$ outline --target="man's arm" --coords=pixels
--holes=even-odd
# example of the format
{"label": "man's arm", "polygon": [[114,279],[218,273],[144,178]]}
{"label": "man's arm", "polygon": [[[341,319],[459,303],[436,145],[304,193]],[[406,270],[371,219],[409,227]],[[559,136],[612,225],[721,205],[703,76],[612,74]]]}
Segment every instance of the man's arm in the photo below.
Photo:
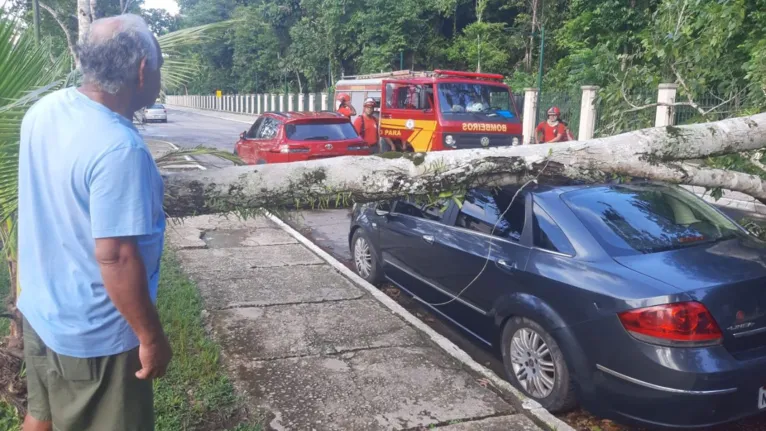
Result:
{"label": "man's arm", "polygon": [[136,334],[141,344],[151,344],[161,339],[164,335],[156,310],[150,298],[145,268],[137,246],[134,240],[128,236],[124,238],[104,238],[96,239],[95,256],[100,268],[105,288],[114,305],[127,321]]}
{"label": "man's arm", "polygon": [[95,241],[95,259],[99,265],[105,289],[113,303],[139,339],[139,357],[142,367],[136,374],[137,378],[146,379],[159,377],[164,374],[171,357],[170,347],[163,331],[149,291],[147,272],[135,238],[154,233],[155,207],[154,198],[159,192],[154,181],[156,169],[151,157],[145,149],[137,146],[116,149],[105,154],[95,164],[90,177],[90,210],[92,235]]}

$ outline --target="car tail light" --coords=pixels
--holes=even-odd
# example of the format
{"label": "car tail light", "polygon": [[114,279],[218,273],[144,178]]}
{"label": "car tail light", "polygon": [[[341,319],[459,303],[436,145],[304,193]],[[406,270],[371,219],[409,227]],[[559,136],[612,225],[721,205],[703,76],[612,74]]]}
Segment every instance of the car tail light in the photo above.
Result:
{"label": "car tail light", "polygon": [[309,148],[303,147],[292,146],[287,144],[283,144],[279,146],[279,152],[284,154],[291,153],[305,153],[309,152]]}
{"label": "car tail light", "polygon": [[719,344],[722,340],[722,333],[714,319],[705,306],[698,302],[679,302],[626,311],[618,314],[621,323],[630,334],[640,340],[655,344],[671,346],[698,346]]}

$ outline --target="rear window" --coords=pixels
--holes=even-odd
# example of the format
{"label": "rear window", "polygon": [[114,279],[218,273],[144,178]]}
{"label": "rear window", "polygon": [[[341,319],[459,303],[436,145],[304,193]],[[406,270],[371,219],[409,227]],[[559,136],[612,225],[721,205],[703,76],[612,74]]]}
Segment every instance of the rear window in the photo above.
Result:
{"label": "rear window", "polygon": [[151,106],[150,109],[164,109],[164,105],[159,104],[155,104]]}
{"label": "rear window", "polygon": [[357,138],[358,134],[351,124],[345,122],[343,123],[315,123],[293,124],[286,124],[285,129],[286,137],[291,140],[297,141],[324,140],[344,140]]}
{"label": "rear window", "polygon": [[690,193],[677,187],[649,184],[636,184],[591,188],[562,194],[562,198],[605,249],[613,256],[621,256],[652,253],[683,248],[733,238],[742,233],[737,226],[706,203]]}

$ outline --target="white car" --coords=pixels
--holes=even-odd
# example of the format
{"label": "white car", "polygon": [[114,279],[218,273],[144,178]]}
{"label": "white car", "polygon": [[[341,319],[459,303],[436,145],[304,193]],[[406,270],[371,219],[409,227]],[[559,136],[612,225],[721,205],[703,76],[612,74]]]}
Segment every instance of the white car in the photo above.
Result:
{"label": "white car", "polygon": [[158,121],[162,122],[167,123],[167,110],[165,106],[161,104],[155,104],[143,110],[143,122],[151,122]]}

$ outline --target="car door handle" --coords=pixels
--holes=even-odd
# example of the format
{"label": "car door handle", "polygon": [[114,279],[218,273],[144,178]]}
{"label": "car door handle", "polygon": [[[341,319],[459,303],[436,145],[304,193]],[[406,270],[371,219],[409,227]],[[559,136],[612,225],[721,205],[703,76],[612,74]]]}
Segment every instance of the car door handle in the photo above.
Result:
{"label": "car door handle", "polygon": [[433,244],[434,240],[434,237],[431,235],[423,235],[422,238],[424,241],[430,244]]}
{"label": "car door handle", "polygon": [[510,262],[503,259],[500,259],[496,261],[496,265],[501,268],[505,270],[512,271],[516,270],[517,268],[516,262]]}

